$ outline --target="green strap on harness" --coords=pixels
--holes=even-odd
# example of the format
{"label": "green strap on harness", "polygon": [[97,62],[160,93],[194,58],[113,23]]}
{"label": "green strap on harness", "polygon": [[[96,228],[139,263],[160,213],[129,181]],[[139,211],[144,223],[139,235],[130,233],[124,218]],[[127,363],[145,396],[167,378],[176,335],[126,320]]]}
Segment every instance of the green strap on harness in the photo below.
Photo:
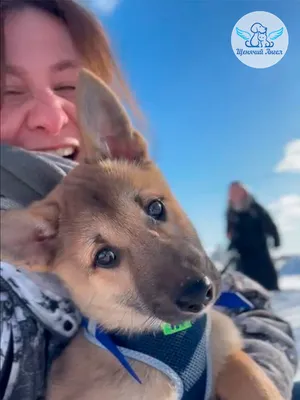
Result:
{"label": "green strap on harness", "polygon": [[161,327],[164,334],[165,335],[169,335],[182,331],[189,329],[191,326],[192,328],[192,323],[188,321],[178,325],[173,325],[166,323],[162,324]]}

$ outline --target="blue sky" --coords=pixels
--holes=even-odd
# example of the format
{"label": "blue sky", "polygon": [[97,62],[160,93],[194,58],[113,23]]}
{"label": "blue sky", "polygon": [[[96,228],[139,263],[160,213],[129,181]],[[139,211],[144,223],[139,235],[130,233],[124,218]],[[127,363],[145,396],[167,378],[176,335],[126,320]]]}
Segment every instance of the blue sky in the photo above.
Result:
{"label": "blue sky", "polygon": [[[97,12],[109,35],[116,54],[144,113],[148,120],[153,156],[163,170],[174,192],[195,224],[206,247],[211,248],[220,242],[224,242],[224,215],[227,185],[232,180],[239,179],[245,182],[264,205],[269,206],[281,226],[285,241],[284,246],[289,251],[297,251],[295,235],[300,235],[300,171],[276,173],[274,168],[284,156],[284,148],[290,142],[300,137],[300,3],[296,1],[212,1],[178,0],[92,0],[99,5]],[[273,67],[262,70],[251,68],[238,61],[231,48],[230,38],[233,27],[242,16],[253,11],[268,11],[278,16],[285,24],[289,33],[289,48],[283,59]],[[288,212],[285,208],[292,204]]]}

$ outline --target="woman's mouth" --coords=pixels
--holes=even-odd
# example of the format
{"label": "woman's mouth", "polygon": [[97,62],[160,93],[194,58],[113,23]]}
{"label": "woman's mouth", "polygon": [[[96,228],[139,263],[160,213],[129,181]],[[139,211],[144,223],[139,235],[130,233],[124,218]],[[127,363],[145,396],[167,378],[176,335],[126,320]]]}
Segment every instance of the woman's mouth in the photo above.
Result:
{"label": "woman's mouth", "polygon": [[49,153],[47,154],[52,154],[75,161],[77,157],[79,152],[79,148],[74,146],[68,146],[70,147],[57,148],[59,149],[44,150],[44,152]]}

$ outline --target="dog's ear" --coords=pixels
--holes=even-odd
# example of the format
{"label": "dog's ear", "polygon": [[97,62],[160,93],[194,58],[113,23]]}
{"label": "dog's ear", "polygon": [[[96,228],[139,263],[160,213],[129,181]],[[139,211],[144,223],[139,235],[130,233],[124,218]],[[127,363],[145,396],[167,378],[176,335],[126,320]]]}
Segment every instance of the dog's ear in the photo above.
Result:
{"label": "dog's ear", "polygon": [[82,69],[80,73],[77,88],[77,107],[78,117],[82,138],[82,144],[85,161],[92,162],[105,158],[126,159],[130,161],[143,161],[148,159],[147,143],[143,137],[133,129],[128,115],[117,97],[105,83],[88,70]]}
{"label": "dog's ear", "polygon": [[150,160],[149,156],[147,143],[144,137],[137,131],[133,130],[128,138],[121,138],[117,136],[110,136],[106,138],[107,148],[109,149],[111,158],[125,159],[131,161],[137,161],[142,162]]}
{"label": "dog's ear", "polygon": [[253,33],[257,33],[259,30],[259,25],[260,24],[256,23],[251,26],[251,30]]}
{"label": "dog's ear", "polygon": [[1,211],[1,260],[8,261],[40,270],[45,270],[51,263],[56,253],[58,243],[57,238],[59,226],[59,208],[57,204],[44,202],[37,203],[28,209]]}

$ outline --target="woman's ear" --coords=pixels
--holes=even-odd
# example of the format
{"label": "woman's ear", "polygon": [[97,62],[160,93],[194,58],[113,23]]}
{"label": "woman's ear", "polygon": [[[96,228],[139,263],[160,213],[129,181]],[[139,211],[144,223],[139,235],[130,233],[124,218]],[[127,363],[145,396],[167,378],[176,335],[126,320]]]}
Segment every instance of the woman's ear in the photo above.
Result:
{"label": "woman's ear", "polygon": [[9,261],[15,264],[34,269],[44,271],[49,267],[56,254],[58,244],[57,239],[59,224],[59,206],[55,203],[49,203],[41,201],[28,209],[1,211],[1,260],[5,261]]}
{"label": "woman's ear", "polygon": [[144,156],[148,158],[147,146],[146,142],[139,133],[135,132],[132,126],[130,119],[120,101],[112,91],[103,81],[84,68],[80,73],[77,88],[77,110],[80,129],[82,137],[82,148],[85,158],[89,162],[94,162],[100,159],[107,158],[119,159],[122,158],[130,161],[137,160],[141,161]]}

